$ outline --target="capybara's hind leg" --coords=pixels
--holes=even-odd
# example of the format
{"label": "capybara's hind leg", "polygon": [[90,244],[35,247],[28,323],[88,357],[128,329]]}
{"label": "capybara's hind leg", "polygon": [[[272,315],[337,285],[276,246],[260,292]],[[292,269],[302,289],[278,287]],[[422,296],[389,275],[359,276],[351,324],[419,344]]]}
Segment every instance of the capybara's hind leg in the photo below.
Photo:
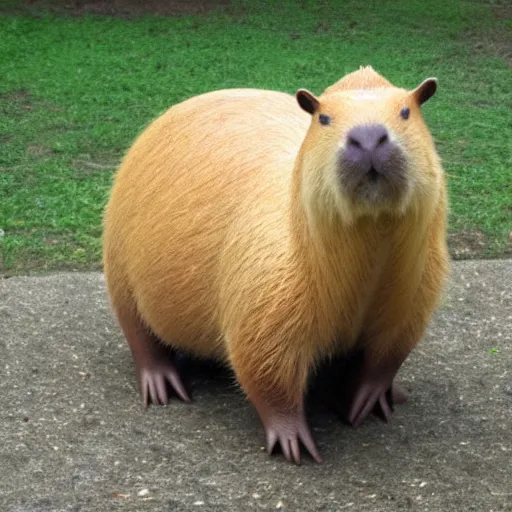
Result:
{"label": "capybara's hind leg", "polygon": [[354,376],[346,390],[350,397],[350,404],[347,418],[348,422],[354,426],[359,426],[366,417],[372,411],[385,421],[389,421],[393,413],[393,406],[397,403],[404,403],[407,399],[407,393],[403,387],[395,383],[394,379],[406,355],[389,355],[380,359],[375,355],[364,351],[358,374]]}
{"label": "capybara's hind leg", "polygon": [[[388,373],[378,366],[374,367],[368,363],[364,350],[357,350],[335,358],[324,365],[317,378],[317,387],[316,392],[320,393],[319,397],[347,422],[355,425],[361,422],[370,410],[384,421],[389,421],[395,405],[407,402],[408,394],[404,387],[394,381]],[[388,384],[383,392],[379,394],[372,407],[370,406],[372,390],[376,390],[382,377]]]}
{"label": "capybara's hind leg", "polygon": [[122,309],[116,310],[119,323],[130,347],[136,367],[137,378],[142,401],[146,407],[149,403],[165,405],[169,402],[168,385],[184,402],[189,402],[190,398],[182,382],[180,375],[173,362],[173,352],[161,342],[141,320],[136,312]]}

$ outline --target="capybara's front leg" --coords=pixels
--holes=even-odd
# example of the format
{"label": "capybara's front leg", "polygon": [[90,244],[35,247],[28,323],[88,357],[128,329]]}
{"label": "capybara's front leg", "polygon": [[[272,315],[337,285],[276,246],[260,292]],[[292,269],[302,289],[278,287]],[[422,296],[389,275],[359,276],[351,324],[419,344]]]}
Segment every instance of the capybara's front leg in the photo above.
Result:
{"label": "capybara's front leg", "polygon": [[271,404],[268,399],[261,396],[252,396],[250,398],[259,415],[264,427],[266,439],[266,446],[268,454],[270,455],[278,443],[285,458],[289,461],[293,460],[297,464],[301,464],[300,445],[301,442],[316,462],[322,462],[305,416],[303,402],[299,404],[291,406]]}
{"label": "capybara's front leg", "polygon": [[179,398],[186,402],[190,402],[189,396],[182,382],[181,377],[173,361],[173,354],[169,347],[164,346],[158,338],[142,322],[136,311],[116,307],[116,315],[131,350],[136,367],[137,376],[142,402],[146,407],[149,403],[166,405],[169,400],[167,389],[169,385]]}
{"label": "capybara's front leg", "polygon": [[[230,355],[232,364],[240,384],[257,411],[264,426],[267,450],[270,455],[278,443],[285,458],[289,461],[293,460],[297,464],[301,463],[301,443],[316,462],[322,462],[308,425],[304,409],[304,401],[309,365],[307,359],[300,356],[300,351],[284,350],[285,344],[281,344],[278,349],[272,350],[271,346],[264,343],[249,344],[245,343],[232,343],[233,350]],[[256,346],[256,350],[250,349]]]}

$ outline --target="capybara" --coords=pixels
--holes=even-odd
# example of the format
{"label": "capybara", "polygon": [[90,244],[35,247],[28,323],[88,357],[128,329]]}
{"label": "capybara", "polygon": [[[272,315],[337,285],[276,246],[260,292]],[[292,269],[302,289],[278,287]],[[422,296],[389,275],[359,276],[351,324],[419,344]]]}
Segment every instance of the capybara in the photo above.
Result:
{"label": "capybara", "polygon": [[358,349],[362,360],[347,386],[333,391],[348,400],[347,421],[356,426],[373,410],[388,420],[393,410],[393,379],[404,360],[420,340],[441,293],[448,269],[445,233],[447,204],[444,172],[419,108],[436,92],[436,79],[427,79],[412,91],[397,88],[370,67],[363,67],[330,86],[318,97],[301,88],[294,97],[281,92],[251,89],[222,90],[194,97],[170,108],[142,133],[128,152],[116,176],[104,221],[104,267],[112,305],[133,355],[143,402],[166,405],[170,388],[184,401],[190,400],[174,362],[176,350],[226,362],[262,420],[269,453],[278,442],[285,457],[300,463],[300,442],[316,461],[321,461],[305,416],[304,401],[308,380],[321,362]]}

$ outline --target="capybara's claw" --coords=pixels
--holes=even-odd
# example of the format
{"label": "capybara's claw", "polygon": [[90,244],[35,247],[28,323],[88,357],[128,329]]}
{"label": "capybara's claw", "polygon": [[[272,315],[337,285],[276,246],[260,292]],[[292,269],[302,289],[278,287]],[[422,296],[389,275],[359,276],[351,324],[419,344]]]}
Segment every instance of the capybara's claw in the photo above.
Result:
{"label": "capybara's claw", "polygon": [[170,361],[164,363],[159,363],[158,366],[141,368],[138,372],[140,392],[143,404],[147,406],[151,403],[155,405],[167,405],[169,401],[169,397],[167,387],[169,385],[179,398],[185,402],[190,402],[191,400],[183,384],[178,371]]}
{"label": "capybara's claw", "polygon": [[[372,410],[385,421],[389,422],[393,413],[394,399],[393,401],[394,394],[390,385],[385,382],[375,382],[371,383],[367,382],[362,384],[355,394],[352,404],[349,410],[348,418],[348,422],[355,427],[359,426],[368,415]],[[396,396],[405,401],[406,397],[403,393],[402,388],[399,388],[400,394]]]}
{"label": "capybara's claw", "polygon": [[408,394],[405,388],[399,384],[393,383],[390,389],[384,394],[380,395],[373,409],[373,413],[385,422],[389,422],[393,413],[393,406],[397,404],[402,404],[406,402],[408,398]]}
{"label": "capybara's claw", "polygon": [[322,461],[303,413],[279,413],[270,415],[264,419],[264,424],[267,443],[267,451],[270,456],[278,443],[284,456],[287,461],[294,461],[297,465],[301,464],[300,444],[301,442],[311,456],[316,462],[321,463]]}

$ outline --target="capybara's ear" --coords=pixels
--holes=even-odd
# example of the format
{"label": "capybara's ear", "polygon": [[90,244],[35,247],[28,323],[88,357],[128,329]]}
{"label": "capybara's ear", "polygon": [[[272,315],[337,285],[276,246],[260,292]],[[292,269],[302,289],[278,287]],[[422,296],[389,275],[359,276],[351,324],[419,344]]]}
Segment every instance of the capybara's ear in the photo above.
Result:
{"label": "capybara's ear", "polygon": [[296,97],[299,104],[302,109],[310,114],[314,114],[318,108],[319,102],[315,95],[309,91],[305,89],[301,89],[296,92]]}
{"label": "capybara's ear", "polygon": [[431,98],[435,94],[437,87],[437,78],[428,78],[421,83],[418,87],[411,92],[411,94],[415,99],[418,105],[421,105]]}

